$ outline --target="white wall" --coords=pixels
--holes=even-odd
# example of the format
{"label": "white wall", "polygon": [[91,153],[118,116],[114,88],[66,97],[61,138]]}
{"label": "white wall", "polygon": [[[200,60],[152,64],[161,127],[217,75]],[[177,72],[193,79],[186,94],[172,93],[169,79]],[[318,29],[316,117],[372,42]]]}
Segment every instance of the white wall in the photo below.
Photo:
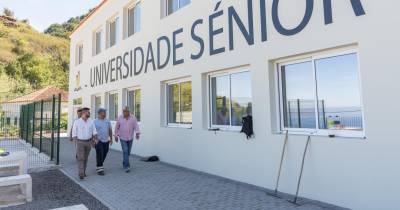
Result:
{"label": "white wall", "polygon": [[[91,95],[114,90],[120,90],[120,108],[122,108],[122,88],[140,86],[142,90],[142,137],[134,146],[134,153],[140,155],[159,155],[163,161],[267,188],[273,190],[284,136],[276,133],[272,122],[276,120],[273,108],[275,106],[271,82],[274,69],[270,62],[280,58],[329,49],[351,44],[356,44],[359,51],[359,64],[361,69],[362,101],[364,110],[366,139],[313,137],[306,159],[303,180],[300,195],[305,197],[354,209],[397,209],[400,192],[400,146],[397,128],[400,117],[398,110],[400,84],[398,80],[400,73],[397,65],[400,46],[399,14],[400,2],[392,0],[376,1],[362,0],[366,15],[357,18],[354,14],[349,1],[333,1],[333,12],[334,24],[324,25],[322,1],[315,1],[314,11],[310,22],[301,33],[289,37],[279,34],[274,28],[271,19],[271,1],[267,1],[268,42],[260,42],[259,1],[254,0],[256,45],[248,46],[236,28],[235,51],[213,56],[208,55],[208,16],[213,13],[214,6],[211,1],[193,0],[190,5],[174,14],[160,20],[160,1],[142,1],[142,28],[141,32],[125,40],[119,41],[116,47],[104,50],[98,55],[92,58],[92,31],[101,25],[105,28],[106,20],[117,12],[122,17],[124,6],[129,2],[125,0],[110,0],[76,32],[71,36],[71,55],[75,53],[75,43],[84,42],[84,63],[78,66],[73,65],[75,56],[71,56],[70,98],[70,110],[72,110],[72,99],[83,95],[83,104],[91,108]],[[247,64],[251,71],[255,138],[249,141],[245,139],[244,135],[233,132],[211,132],[206,129],[206,109],[203,74],[209,72]],[[145,74],[115,83],[90,88],[90,68],[137,46],[146,47],[149,40],[155,42],[160,35],[172,36],[172,32],[182,26],[185,32],[179,37],[185,44],[184,48],[192,51],[180,50],[180,56],[185,57],[185,64],[172,66],[171,61],[165,69]],[[161,94],[160,81],[191,75],[193,87],[193,129],[168,128],[161,126]],[[303,149],[305,144],[306,136],[290,136],[281,183],[281,191],[294,194]],[[304,1],[281,0],[280,10],[282,22],[288,27],[297,25],[304,11]],[[191,25],[198,18],[204,18],[204,24],[198,28],[199,34],[205,38],[205,54],[200,60],[192,61],[187,55],[199,46],[189,38]],[[221,8],[225,13],[216,23],[225,27],[225,33],[217,38],[216,43],[227,47],[227,7],[234,5],[239,14],[245,14],[246,1],[223,0]],[[76,71],[81,71],[82,90],[74,92]]]}

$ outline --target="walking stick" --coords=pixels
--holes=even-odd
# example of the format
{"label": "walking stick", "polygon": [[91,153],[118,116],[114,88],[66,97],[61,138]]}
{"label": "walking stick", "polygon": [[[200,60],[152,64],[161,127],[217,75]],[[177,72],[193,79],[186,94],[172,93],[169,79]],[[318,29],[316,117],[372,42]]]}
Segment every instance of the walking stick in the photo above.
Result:
{"label": "walking stick", "polygon": [[297,205],[300,205],[297,203],[299,191],[302,177],[303,173],[305,159],[308,147],[311,140],[311,136],[308,136],[306,144],[303,155],[301,166],[301,168],[298,180],[296,194],[293,201],[288,201]]}
{"label": "walking stick", "polygon": [[275,184],[274,194],[272,194],[272,196],[277,197],[278,197],[278,191],[280,179],[282,168],[284,158],[286,147],[288,140],[288,131],[286,131],[285,137],[282,150],[280,162],[278,171],[277,175],[276,186]]}

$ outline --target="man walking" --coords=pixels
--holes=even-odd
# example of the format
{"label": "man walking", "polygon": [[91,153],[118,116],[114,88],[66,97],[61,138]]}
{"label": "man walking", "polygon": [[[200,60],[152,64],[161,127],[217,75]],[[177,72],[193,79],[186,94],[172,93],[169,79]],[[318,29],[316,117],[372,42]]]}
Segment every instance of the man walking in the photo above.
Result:
{"label": "man walking", "polygon": [[72,138],[76,141],[77,147],[77,155],[78,169],[79,177],[82,181],[86,176],[86,171],[88,158],[92,145],[97,143],[97,132],[93,120],[89,119],[90,115],[90,108],[82,108],[82,114],[81,118],[76,121],[73,128],[72,133]]}
{"label": "man walking", "polygon": [[[80,108],[78,109],[76,115],[77,113],[77,119],[74,120],[71,127],[70,134],[70,141],[73,142],[73,139],[72,134],[73,128],[75,124],[76,121],[81,118],[82,114],[82,108]],[[75,153],[76,151],[77,147],[76,145],[76,141],[75,143]],[[77,153],[75,156],[77,160]]]}
{"label": "man walking", "polygon": [[98,111],[98,116],[96,120],[94,122],[97,132],[98,143],[97,143],[95,147],[96,151],[97,169],[97,174],[102,176],[105,175],[103,165],[110,147],[108,146],[112,145],[112,130],[110,121],[106,118],[106,109],[102,108],[101,107]]}
{"label": "man walking", "polygon": [[133,139],[133,136],[136,132],[136,139],[139,140],[140,136],[139,126],[137,120],[135,116],[131,115],[128,107],[124,107],[123,111],[123,115],[118,117],[117,122],[115,128],[115,140],[117,143],[120,138],[121,142],[121,145],[123,153],[123,166],[124,170],[128,173],[130,171],[130,167],[129,158],[131,152]]}

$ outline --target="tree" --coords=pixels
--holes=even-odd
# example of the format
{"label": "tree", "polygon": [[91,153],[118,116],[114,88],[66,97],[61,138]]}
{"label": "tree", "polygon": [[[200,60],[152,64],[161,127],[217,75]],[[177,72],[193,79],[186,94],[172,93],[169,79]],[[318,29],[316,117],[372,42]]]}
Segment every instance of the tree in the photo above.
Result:
{"label": "tree", "polygon": [[3,15],[9,17],[14,18],[14,12],[11,10],[7,8],[4,8],[3,11]]}

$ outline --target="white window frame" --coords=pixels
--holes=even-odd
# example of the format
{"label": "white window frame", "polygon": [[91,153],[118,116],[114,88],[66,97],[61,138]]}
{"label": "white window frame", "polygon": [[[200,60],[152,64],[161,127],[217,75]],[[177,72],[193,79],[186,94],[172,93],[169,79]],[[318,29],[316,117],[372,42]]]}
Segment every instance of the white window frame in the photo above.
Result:
{"label": "white window frame", "polygon": [[[93,56],[99,55],[102,51],[102,42],[103,32],[101,27],[100,27],[94,31],[93,34]],[[100,33],[100,38],[99,45],[100,45],[98,49],[97,46],[97,34]]]}
{"label": "white window frame", "polygon": [[[302,56],[298,56],[290,58],[279,60],[274,63],[275,69],[275,74],[277,103],[276,104],[279,111],[279,115],[277,120],[279,129],[278,132],[288,132],[289,134],[300,135],[328,136],[351,138],[365,138],[365,116],[363,102],[362,98],[363,94],[362,95],[361,75],[359,57],[359,50],[352,48],[347,48],[345,49],[340,49],[324,52],[315,53]],[[304,128],[286,128],[284,124],[283,89],[281,70],[282,66],[301,63],[306,62],[311,62],[312,66],[313,79],[314,83],[314,100],[317,101],[318,99],[317,81],[316,74],[315,61],[321,59],[325,59],[340,56],[350,55],[349,54],[357,54],[357,66],[358,79],[359,83],[358,86],[360,97],[361,110],[362,122],[363,126],[362,131],[341,130],[327,129],[319,129],[318,103],[315,103],[314,107],[316,122],[316,129]]]}
{"label": "white window frame", "polygon": [[[181,4],[180,0],[178,0],[178,9],[175,11],[173,11],[170,13],[168,4],[170,0],[164,0],[165,8],[165,16],[167,16],[171,15],[175,13],[181,9],[185,7],[185,6],[181,7],[180,2]],[[187,6],[192,3],[192,0],[189,1],[191,2],[187,5],[186,6]]]}
{"label": "white window frame", "polygon": [[[119,24],[119,19],[118,14],[116,14],[112,16],[112,17],[107,20],[106,25],[106,48],[108,49],[113,47],[117,45],[118,44]],[[115,41],[114,45],[111,45],[111,27],[110,27],[112,23],[115,23]]]}
{"label": "white window frame", "polygon": [[[106,93],[106,98],[107,102],[106,100],[107,108],[107,117],[110,121],[116,121],[118,119],[119,113],[120,98],[119,97],[119,91],[115,90],[114,91],[110,91]],[[117,94],[117,112],[116,119],[114,120],[111,119],[110,116],[110,95],[114,95],[112,94]]]}
{"label": "white window frame", "polygon": [[103,94],[99,94],[101,93],[92,95],[92,106],[91,104],[93,112],[92,114],[96,114],[92,116],[94,116],[95,119],[97,117],[95,117],[96,115],[98,110],[96,110],[96,98],[99,97],[100,97],[101,105],[99,108],[104,107],[104,102],[103,98],[104,100]]}
{"label": "white window frame", "polygon": [[[176,128],[183,128],[190,129],[192,128],[193,120],[193,103],[192,104],[192,123],[188,124],[174,123],[169,123],[169,96],[168,87],[169,85],[178,84],[186,82],[191,82],[191,86],[192,96],[193,97],[193,85],[192,81],[190,77],[187,77],[183,78],[166,81],[164,86],[165,92],[165,113],[166,125],[167,127]],[[179,104],[181,101],[180,88],[179,91]],[[192,97],[192,103],[193,101],[193,99]]]}
{"label": "white window frame", "polygon": [[[131,9],[135,9],[135,8],[139,3],[141,7],[142,5],[142,1],[140,0],[136,0],[131,2],[126,6],[125,5],[124,12],[124,38],[128,38],[132,36],[133,36],[141,31],[142,25],[142,16],[141,14],[140,16],[140,20],[139,20],[141,24],[140,25],[139,31],[134,31],[134,33],[133,34],[129,34],[130,21],[129,16],[129,12]],[[136,25],[132,26],[135,27],[135,26]],[[142,8],[140,9],[142,10]],[[142,11],[141,12],[142,15]]]}
{"label": "white window frame", "polygon": [[[212,111],[213,109],[211,96],[212,98],[211,89],[212,91],[211,84],[211,79],[216,77],[225,76],[229,76],[233,74],[247,72],[251,74],[250,68],[246,67],[242,67],[242,68],[234,70],[227,70],[210,73],[207,76],[207,101],[208,107],[207,105],[208,113],[208,128],[211,129],[218,129],[224,131],[240,131],[242,127],[243,126],[232,126],[232,105],[230,104],[229,109],[230,113],[229,111],[230,116],[229,117],[230,121],[230,125],[217,125],[213,124],[213,120]],[[230,90],[230,102],[231,104],[231,97],[232,99],[231,90],[231,81],[229,86]],[[252,99],[253,101],[253,97],[252,95]]]}
{"label": "white window frame", "polygon": [[[140,86],[136,86],[134,87],[126,88],[125,91],[124,95],[125,99],[125,106],[128,106],[129,97],[129,93],[130,91],[134,91],[134,102],[133,102],[135,106],[136,100],[136,92],[137,90],[141,91],[142,94],[142,90]],[[142,105],[142,101],[141,101],[139,113],[140,113],[140,120],[137,121],[140,122],[142,118],[142,111],[141,113]],[[134,110],[134,114],[136,118],[135,111],[137,110]],[[135,107],[133,108],[135,109]]]}
{"label": "white window frame", "polygon": [[84,52],[83,43],[78,43],[76,46],[76,55],[75,57],[76,61],[75,59],[76,63],[75,61],[76,66],[77,66],[83,63],[83,56]]}

